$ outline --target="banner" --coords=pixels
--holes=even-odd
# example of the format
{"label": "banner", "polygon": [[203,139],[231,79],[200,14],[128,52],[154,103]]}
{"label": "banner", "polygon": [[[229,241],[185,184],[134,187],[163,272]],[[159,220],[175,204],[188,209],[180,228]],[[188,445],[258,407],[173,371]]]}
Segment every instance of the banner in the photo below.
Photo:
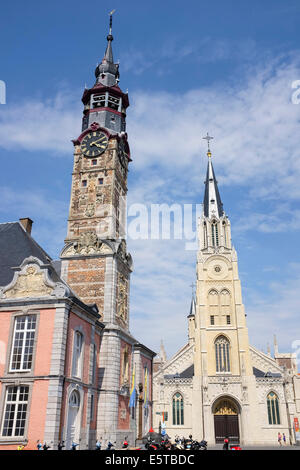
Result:
{"label": "banner", "polygon": [[130,395],[129,408],[134,408],[136,403],[136,396],[135,379],[135,364],[134,367],[132,375],[132,382],[131,386]]}

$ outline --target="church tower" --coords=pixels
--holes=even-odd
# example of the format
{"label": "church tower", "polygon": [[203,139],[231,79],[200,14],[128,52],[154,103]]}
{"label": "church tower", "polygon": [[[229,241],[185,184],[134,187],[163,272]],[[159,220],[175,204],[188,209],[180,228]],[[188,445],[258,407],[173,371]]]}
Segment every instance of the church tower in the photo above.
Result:
{"label": "church tower", "polygon": [[[219,415],[229,412],[231,432],[239,434],[239,426],[243,426],[243,436],[247,431],[247,408],[250,404],[249,399],[249,389],[252,385],[254,380],[251,362],[245,312],[242,300],[241,285],[238,272],[237,254],[231,240],[231,234],[230,221],[224,210],[220,195],[212,161],[212,156],[209,144],[211,138],[207,134],[208,149],[207,156],[208,158],[202,216],[199,221],[198,232],[199,245],[197,263],[196,313],[189,318],[189,331],[194,333],[195,354],[194,359],[194,394],[200,394],[202,401],[202,411],[203,419],[202,423],[194,423],[194,429],[198,428],[199,435],[204,433],[208,439],[212,439],[215,433],[214,428],[218,427]],[[239,422],[239,403],[225,395],[229,385],[234,383],[231,393],[235,389],[235,395],[240,397],[243,408],[243,423]],[[213,427],[211,412],[211,401],[215,396],[216,400],[213,406],[215,413]],[[224,427],[226,422],[219,425]]]}
{"label": "church tower", "polygon": [[[274,358],[249,344],[246,316],[242,300],[241,283],[239,278],[237,254],[232,243],[230,221],[224,209],[212,161],[212,155],[209,144],[212,138],[208,134],[205,138],[208,142],[206,178],[202,213],[198,221],[198,244],[196,275],[196,291],[193,295],[188,315],[188,341],[168,360],[160,364],[153,377],[154,389],[154,425],[157,429],[161,420],[168,435],[174,439],[176,435],[185,436],[192,434],[194,439],[200,440],[205,439],[210,447],[219,444],[223,444],[225,438],[229,439],[230,444],[255,445],[275,445],[278,433],[284,433],[293,442],[291,424],[294,418],[298,423],[296,403],[298,377],[290,354],[279,354],[276,343]],[[294,379],[294,393],[291,385]]]}

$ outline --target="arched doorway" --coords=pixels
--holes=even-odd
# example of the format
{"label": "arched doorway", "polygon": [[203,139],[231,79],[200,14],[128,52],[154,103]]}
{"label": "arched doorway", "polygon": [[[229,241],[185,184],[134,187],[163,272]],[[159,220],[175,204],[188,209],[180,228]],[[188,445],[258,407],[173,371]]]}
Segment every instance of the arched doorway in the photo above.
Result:
{"label": "arched doorway", "polygon": [[224,439],[228,438],[230,442],[238,443],[240,439],[239,430],[239,408],[237,404],[233,399],[226,397],[222,397],[215,403],[213,407],[214,421],[215,435],[216,443],[223,443]]}
{"label": "arched doorway", "polygon": [[70,450],[73,440],[78,444],[79,434],[79,418],[80,400],[80,396],[78,391],[74,390],[71,394],[69,399],[68,414],[67,428],[66,443],[66,450]]}

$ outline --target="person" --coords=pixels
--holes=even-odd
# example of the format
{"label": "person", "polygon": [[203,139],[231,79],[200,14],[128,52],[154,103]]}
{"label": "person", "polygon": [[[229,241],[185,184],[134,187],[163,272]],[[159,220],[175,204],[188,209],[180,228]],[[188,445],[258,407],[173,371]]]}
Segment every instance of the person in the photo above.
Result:
{"label": "person", "polygon": [[43,446],[43,450],[46,451],[51,447],[46,445],[48,444],[45,442]]}
{"label": "person", "polygon": [[229,444],[229,440],[227,437],[224,439],[223,450],[228,450]]}
{"label": "person", "polygon": [[107,445],[106,451],[107,450],[111,450],[112,446],[113,447],[115,446],[109,441]]}
{"label": "person", "polygon": [[37,440],[37,447],[36,445],[37,449],[37,450],[41,450],[42,449],[42,445],[40,441],[41,440]]}
{"label": "person", "polygon": [[283,434],[283,440],[285,446],[286,444],[286,437],[284,433]]}
{"label": "person", "polygon": [[96,450],[99,450],[97,451],[101,450],[101,440],[100,442],[98,438],[96,442]]}
{"label": "person", "polygon": [[123,447],[122,445],[123,448],[128,448],[129,445],[126,439],[126,436],[123,443]]}
{"label": "person", "polygon": [[278,432],[278,443],[281,447],[282,443],[281,440],[282,442],[282,437],[280,432]]}
{"label": "person", "polygon": [[62,441],[59,441],[58,445],[58,449],[60,452],[63,448],[64,447],[65,447],[63,439]]}

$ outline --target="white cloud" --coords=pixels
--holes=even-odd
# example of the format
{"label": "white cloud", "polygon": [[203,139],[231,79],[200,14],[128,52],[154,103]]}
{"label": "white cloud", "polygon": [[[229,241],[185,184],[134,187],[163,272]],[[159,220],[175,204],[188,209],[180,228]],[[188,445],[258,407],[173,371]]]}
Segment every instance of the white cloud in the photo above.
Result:
{"label": "white cloud", "polygon": [[35,98],[21,102],[7,104],[4,112],[0,114],[0,146],[6,150],[48,151],[56,155],[66,155],[72,152],[73,145],[71,140],[77,137],[80,133],[80,115],[82,109],[79,103],[80,92],[72,95],[62,89],[53,99],[49,98],[45,100]]}
{"label": "white cloud", "polygon": [[[57,257],[59,252],[63,247],[63,242],[66,235],[67,225],[68,203],[57,199],[47,191],[39,189],[34,191],[24,190],[18,192],[7,187],[2,187],[0,190],[0,211],[2,220],[12,222],[16,221],[20,218],[29,216],[34,222],[32,234],[34,238],[51,257]],[[12,220],[12,214],[16,214],[15,220]]]}
{"label": "white cloud", "polygon": [[182,171],[194,182],[195,167],[200,167],[201,157],[205,162],[205,145],[202,139],[207,130],[215,137],[212,145],[215,164],[223,184],[242,184],[253,185],[253,192],[258,190],[260,195],[278,197],[282,190],[286,191],[287,198],[300,197],[300,189],[298,182],[300,175],[300,152],[298,141],[300,114],[300,107],[291,103],[292,90],[291,84],[295,77],[300,77],[300,69],[297,63],[274,63],[262,70],[249,71],[256,74],[237,86],[230,88],[213,87],[193,90],[181,95],[162,92],[147,94],[142,92],[134,94],[132,109],[128,116],[128,127],[130,131],[132,152],[135,166],[141,170],[157,164],[160,169],[167,168],[178,175]]}

